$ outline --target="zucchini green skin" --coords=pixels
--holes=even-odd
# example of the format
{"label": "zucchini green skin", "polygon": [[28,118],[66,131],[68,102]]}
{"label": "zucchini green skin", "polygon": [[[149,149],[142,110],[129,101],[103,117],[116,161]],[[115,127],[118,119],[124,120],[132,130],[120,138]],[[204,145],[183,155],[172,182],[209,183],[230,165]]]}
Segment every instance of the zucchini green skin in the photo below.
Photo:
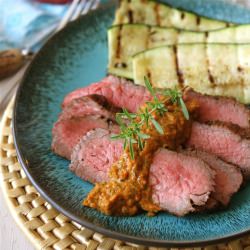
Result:
{"label": "zucchini green skin", "polygon": [[165,28],[157,26],[151,26],[143,24],[126,24],[124,25],[116,25],[109,28],[108,33],[109,55],[109,62],[108,69],[109,73],[128,78],[133,79],[132,65],[131,56],[141,51],[160,46],[184,43],[250,43],[250,25],[243,25],[235,26],[208,32],[199,32],[175,29],[176,28]]}
{"label": "zucchini green skin", "polygon": [[226,27],[232,25],[228,23],[221,21],[199,16],[193,13],[173,8],[165,4],[159,3],[154,1],[146,0],[122,0],[119,7],[116,12],[115,17],[114,24],[137,23],[142,23],[152,25],[156,25],[164,27],[172,27],[197,31],[204,31],[213,30]]}
{"label": "zucchini green skin", "polygon": [[133,56],[132,65],[133,63],[133,77],[136,84],[144,85],[144,76],[148,76],[153,86],[159,88],[168,88],[177,87],[182,88],[187,86],[191,87],[199,92],[214,95],[231,96],[243,103],[250,103],[250,44],[207,44],[202,43],[198,44],[181,44],[170,46],[164,46],[155,48],[141,52]]}

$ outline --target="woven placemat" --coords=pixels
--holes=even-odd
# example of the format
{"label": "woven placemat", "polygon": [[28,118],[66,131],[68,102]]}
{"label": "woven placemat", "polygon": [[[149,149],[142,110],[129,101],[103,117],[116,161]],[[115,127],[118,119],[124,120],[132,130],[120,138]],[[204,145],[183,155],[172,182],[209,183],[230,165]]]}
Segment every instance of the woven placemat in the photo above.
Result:
{"label": "woven placemat", "polygon": [[[37,249],[54,249],[58,250],[65,249],[81,250],[85,249],[92,250],[138,250],[155,250],[158,248],[150,247],[145,247],[123,242],[108,238],[100,234],[85,228],[74,222],[57,211],[47,202],[42,198],[27,178],[17,159],[15,147],[13,142],[12,129],[12,114],[14,102],[14,97],[9,104],[3,116],[0,131],[0,161],[1,183],[3,192],[10,210],[17,223]],[[221,244],[214,246],[209,246],[202,248],[187,248],[185,249],[204,250],[242,250],[250,250],[250,236],[225,244]],[[167,248],[165,249],[178,250],[177,248]]]}

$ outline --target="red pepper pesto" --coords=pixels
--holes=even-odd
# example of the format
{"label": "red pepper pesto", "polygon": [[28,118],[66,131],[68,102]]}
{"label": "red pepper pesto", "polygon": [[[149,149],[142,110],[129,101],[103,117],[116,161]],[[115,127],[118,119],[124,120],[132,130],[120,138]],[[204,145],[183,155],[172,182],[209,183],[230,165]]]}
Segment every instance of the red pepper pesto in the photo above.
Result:
{"label": "red pepper pesto", "polygon": [[[152,114],[154,118],[161,126],[163,128],[164,134],[159,133],[151,123],[147,128],[146,123],[142,128],[142,132],[150,136],[150,138],[144,141],[144,146],[143,150],[139,150],[138,145],[133,145],[134,151],[134,160],[131,159],[130,152],[127,146],[119,161],[113,164],[109,173],[109,182],[100,183],[96,184],[92,191],[88,194],[87,198],[83,201],[83,205],[96,209],[108,215],[116,215],[131,216],[137,214],[139,211],[144,210],[148,212],[148,215],[153,215],[161,210],[160,207],[152,202],[151,189],[148,184],[149,174],[149,170],[154,153],[159,147],[163,147],[174,150],[187,140],[190,135],[192,123],[190,119],[186,121],[180,106],[167,101],[164,104],[168,111],[161,115],[154,113]],[[197,106],[195,102],[192,101],[186,104],[188,110],[191,115],[197,110]]]}

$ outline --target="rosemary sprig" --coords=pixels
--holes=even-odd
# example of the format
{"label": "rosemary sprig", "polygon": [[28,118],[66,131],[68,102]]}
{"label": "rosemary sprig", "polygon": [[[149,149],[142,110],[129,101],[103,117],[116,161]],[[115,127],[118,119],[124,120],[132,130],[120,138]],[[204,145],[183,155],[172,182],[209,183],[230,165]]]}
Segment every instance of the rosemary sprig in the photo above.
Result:
{"label": "rosemary sprig", "polygon": [[112,139],[124,139],[124,149],[128,146],[130,153],[131,158],[134,159],[135,154],[133,144],[137,144],[139,149],[142,150],[144,147],[145,140],[149,139],[150,135],[142,133],[141,128],[145,123],[148,128],[150,121],[155,128],[160,134],[164,134],[163,128],[161,126],[156,120],[152,114],[155,112],[161,116],[168,111],[164,103],[165,102],[158,97],[160,96],[164,96],[171,99],[172,103],[177,103],[181,108],[184,116],[188,121],[189,117],[189,114],[185,104],[182,98],[182,94],[176,89],[172,89],[158,90],[153,88],[148,78],[144,76],[145,85],[148,90],[152,96],[152,101],[148,102],[146,107],[138,113],[131,113],[127,110],[123,109],[121,113],[116,113],[116,120],[119,125],[121,130],[120,134],[111,136]]}
{"label": "rosemary sprig", "polygon": [[181,108],[184,116],[188,121],[189,119],[189,113],[185,104],[182,98],[182,94],[183,93],[179,92],[177,88],[173,89],[166,89],[162,90],[161,94],[165,96],[167,96],[171,98],[172,103],[177,103]]}

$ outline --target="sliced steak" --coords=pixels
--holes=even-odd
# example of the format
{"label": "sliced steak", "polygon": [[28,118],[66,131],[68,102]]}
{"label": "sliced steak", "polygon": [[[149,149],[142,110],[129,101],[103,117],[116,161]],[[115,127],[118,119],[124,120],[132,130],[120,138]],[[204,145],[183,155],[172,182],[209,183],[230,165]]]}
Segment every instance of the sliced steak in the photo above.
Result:
{"label": "sliced steak", "polygon": [[198,149],[202,150],[215,155],[219,157],[223,160],[230,163],[234,164],[240,167],[245,177],[248,178],[250,177],[250,145],[249,134],[248,130],[245,130],[236,125],[222,123],[220,122],[213,122],[208,124],[204,124],[197,122],[193,122],[191,133],[191,135],[187,143],[188,146]]}
{"label": "sliced steak", "polygon": [[208,200],[210,195],[214,190],[215,181],[214,180],[215,173],[205,162],[198,158],[171,151],[166,149],[160,149],[155,153],[150,170],[149,182],[152,187],[152,195],[153,201],[157,204],[159,204],[162,209],[179,216],[183,216],[196,210],[196,207],[204,206]]}
{"label": "sliced steak", "polygon": [[115,114],[120,111],[120,109],[116,107],[109,102],[107,100],[104,96],[93,94],[94,95],[83,96],[79,98],[74,99],[65,106],[61,114],[60,115],[59,119],[68,119],[74,117],[78,117],[90,115],[98,115],[105,118],[116,121],[115,120]]}
{"label": "sliced steak", "polygon": [[93,129],[98,128],[110,129],[110,127],[113,124],[106,119],[96,116],[84,116],[80,117],[75,118],[75,117],[67,119],[62,119],[55,123],[52,132],[52,150],[57,154],[67,159],[71,159],[70,158],[73,148],[78,142],[81,138],[83,136],[89,131]]}
{"label": "sliced steak", "polygon": [[57,154],[70,160],[70,158],[73,148],[84,135],[89,131],[96,128],[111,129],[115,129],[117,133],[119,130],[118,126],[114,126],[115,122],[115,114],[120,111],[120,109],[111,104],[104,96],[93,94],[94,95],[83,96],[79,98],[74,99],[65,106],[60,115],[58,121],[54,125],[52,132],[52,150]]}
{"label": "sliced steak", "polygon": [[109,102],[116,106],[120,108],[125,108],[131,112],[136,112],[140,106],[150,99],[150,94],[145,87],[136,85],[129,81],[116,77],[112,76],[108,76],[98,83],[94,83],[86,87],[78,89],[68,94],[64,99],[62,106],[64,107],[70,103],[73,99],[88,95],[95,94],[101,95],[106,97]]}
{"label": "sliced steak", "polygon": [[[197,206],[204,206],[208,200],[210,193],[214,191],[214,171],[205,163],[200,159],[171,151],[166,149],[161,149],[156,152],[150,171],[149,183],[152,187],[152,196],[155,203],[159,204],[162,209],[179,216],[184,215],[195,210]],[[70,169],[76,173],[80,178],[93,183],[109,181],[108,172],[112,164],[118,160],[122,153],[123,149],[123,141],[111,140],[109,131],[102,129],[96,129],[89,132],[78,144],[73,151],[71,160]]]}
{"label": "sliced steak", "polygon": [[[232,195],[238,191],[243,181],[242,173],[241,172],[239,168],[234,165],[227,163],[223,161],[219,158],[214,155],[198,150],[193,150],[189,149],[187,150],[183,150],[182,153],[196,157],[201,159],[205,162],[216,172],[215,181],[215,191],[212,193],[211,198],[215,199],[217,201],[221,204],[225,206],[227,206],[230,200]],[[214,205],[216,204],[215,202]]]}
{"label": "sliced steak", "polygon": [[80,141],[75,147],[71,156],[71,160],[70,169],[78,176],[84,180],[93,183],[103,182],[108,181],[108,172],[112,164],[117,161],[120,157],[123,151],[123,142],[120,140],[111,140],[110,138],[111,132],[108,130],[97,128],[97,129],[89,131]]}
{"label": "sliced steak", "polygon": [[240,127],[249,128],[250,126],[250,109],[244,105],[232,98],[218,96],[204,95],[196,92],[190,88],[184,92],[184,101],[194,100],[198,103],[199,107],[198,112],[198,120],[201,122],[214,121],[218,120],[219,121],[230,122],[239,125]]}

